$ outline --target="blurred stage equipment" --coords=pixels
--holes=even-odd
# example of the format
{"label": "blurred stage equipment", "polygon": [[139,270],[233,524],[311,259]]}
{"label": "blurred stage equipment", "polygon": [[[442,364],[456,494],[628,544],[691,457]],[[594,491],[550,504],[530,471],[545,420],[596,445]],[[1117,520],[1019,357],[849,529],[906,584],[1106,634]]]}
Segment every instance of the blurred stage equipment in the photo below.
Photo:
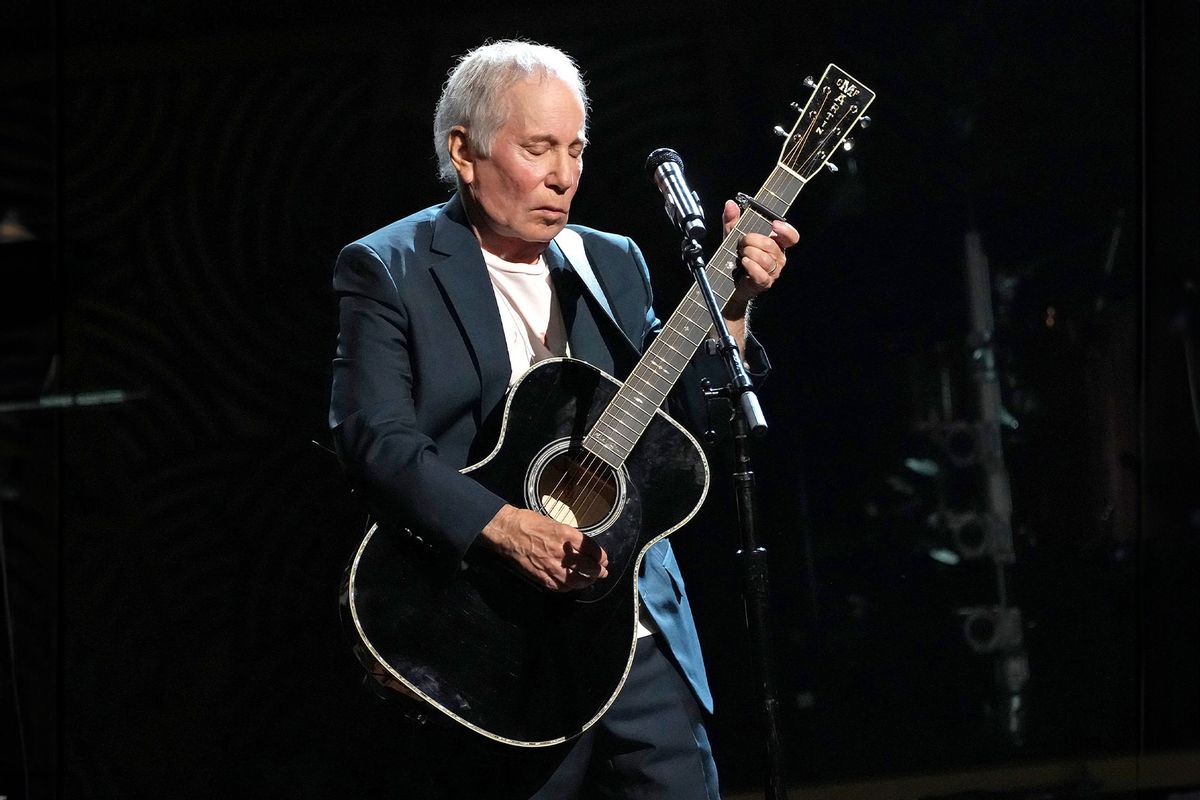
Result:
{"label": "blurred stage equipment", "polygon": [[37,796],[29,781],[37,778],[39,765],[51,761],[37,743],[44,727],[37,719],[37,700],[49,694],[45,684],[54,679],[52,655],[40,649],[33,636],[18,637],[17,633],[38,630],[56,619],[55,583],[36,583],[32,576],[45,576],[48,565],[55,564],[59,553],[56,532],[58,489],[55,480],[46,477],[57,472],[59,416],[51,412],[114,406],[145,397],[144,392],[113,389],[64,393],[52,391],[59,382],[59,316],[61,300],[52,245],[27,229],[18,210],[10,209],[0,215],[0,295],[0,605],[3,615],[5,653],[0,662],[0,718],[13,720],[0,729],[0,747],[14,751],[13,776],[19,768],[21,782],[5,788],[25,788],[24,796]]}
{"label": "blurred stage equipment", "polygon": [[941,421],[921,426],[941,451],[948,465],[961,470],[973,467],[978,483],[960,497],[946,497],[946,481],[938,481],[943,490],[936,513],[928,521],[947,535],[953,551],[938,548],[929,555],[942,563],[953,564],[961,560],[989,560],[994,568],[994,604],[958,608],[963,638],[974,653],[992,660],[994,698],[992,711],[1001,733],[1013,747],[1023,744],[1025,729],[1025,690],[1029,677],[1029,665],[1024,643],[1021,609],[1012,605],[1007,570],[1015,560],[1012,526],[1012,497],[1001,437],[1001,426],[1016,430],[1018,423],[1003,406],[995,356],[991,274],[978,231],[970,230],[964,236],[965,269],[971,328],[966,340],[970,381],[975,395],[977,420],[969,421],[954,419],[952,405],[945,396]]}

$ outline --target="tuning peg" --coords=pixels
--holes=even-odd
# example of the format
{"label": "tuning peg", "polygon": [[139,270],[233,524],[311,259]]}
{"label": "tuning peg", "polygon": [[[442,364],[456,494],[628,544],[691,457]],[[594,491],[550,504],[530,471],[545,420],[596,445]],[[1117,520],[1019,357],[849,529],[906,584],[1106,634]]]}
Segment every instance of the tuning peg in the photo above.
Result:
{"label": "tuning peg", "polygon": [[802,112],[803,108],[798,102],[794,101],[790,103],[790,107],[796,112],[798,113]]}
{"label": "tuning peg", "polygon": [[858,125],[863,129],[869,128],[872,123],[871,117],[863,115],[860,119]]}
{"label": "tuning peg", "polygon": [[855,144],[852,138],[846,138],[842,144],[842,149],[848,152],[854,150]]}
{"label": "tuning peg", "polygon": [[828,161],[824,163],[824,167],[828,169],[830,172],[835,173],[839,171],[838,167],[832,161]]}
{"label": "tuning peg", "polygon": [[815,81],[812,76],[806,76],[803,81],[803,85],[809,88],[815,89],[817,85]]}
{"label": "tuning peg", "polygon": [[787,138],[789,136],[789,132],[777,124],[773,129],[773,132],[777,135],[783,138]]}

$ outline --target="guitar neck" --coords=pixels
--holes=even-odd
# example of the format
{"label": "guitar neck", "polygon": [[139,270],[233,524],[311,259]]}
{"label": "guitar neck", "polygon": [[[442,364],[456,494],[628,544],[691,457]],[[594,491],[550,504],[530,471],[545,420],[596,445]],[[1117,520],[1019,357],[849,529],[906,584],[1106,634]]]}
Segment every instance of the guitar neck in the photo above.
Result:
{"label": "guitar neck", "polygon": [[[783,218],[805,184],[828,163],[833,152],[842,145],[876,94],[834,64],[829,64],[819,83],[807,81],[814,91],[787,138],[776,167],[755,197],[756,204],[746,209],[707,264],[705,271],[720,307],[734,294],[738,244],[749,233],[769,234],[771,221],[754,207]],[[692,287],[584,440],[583,447],[615,469],[626,460],[712,326],[710,316],[697,286]]]}
{"label": "guitar neck", "polygon": [[[693,285],[626,380],[614,399],[600,416],[583,443],[585,448],[614,468],[618,468],[627,458],[653,417],[712,328],[711,318],[698,286]],[[710,259],[705,271],[719,305],[723,306],[733,295],[736,285],[733,275],[737,265],[738,243],[748,233],[770,234],[771,221],[751,209],[747,209]],[[773,213],[784,216],[806,181],[783,165],[778,165],[754,199]]]}

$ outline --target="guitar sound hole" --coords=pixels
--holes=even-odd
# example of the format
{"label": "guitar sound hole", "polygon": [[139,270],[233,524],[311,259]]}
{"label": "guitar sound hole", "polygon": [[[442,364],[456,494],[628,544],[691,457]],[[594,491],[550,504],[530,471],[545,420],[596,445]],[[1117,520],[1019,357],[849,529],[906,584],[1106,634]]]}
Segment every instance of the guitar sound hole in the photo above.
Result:
{"label": "guitar sound hole", "polygon": [[583,450],[572,448],[562,450],[541,462],[535,481],[535,495],[540,511],[555,520],[587,532],[601,527],[614,516],[622,493],[618,476],[607,464]]}

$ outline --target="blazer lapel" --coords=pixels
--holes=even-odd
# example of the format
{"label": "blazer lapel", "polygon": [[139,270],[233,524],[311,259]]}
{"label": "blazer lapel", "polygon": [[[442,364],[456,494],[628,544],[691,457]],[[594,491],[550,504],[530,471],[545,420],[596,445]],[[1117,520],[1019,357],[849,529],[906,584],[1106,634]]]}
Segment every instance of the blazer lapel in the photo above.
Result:
{"label": "blazer lapel", "polygon": [[[574,259],[564,252],[557,237],[545,251],[545,258],[555,283],[555,287],[563,313],[573,356],[587,361],[611,373],[615,370],[613,356],[616,349],[625,349],[630,356],[637,357],[641,352],[630,340],[618,321],[583,250],[582,242],[574,231],[566,229],[559,235],[572,234],[576,241]],[[616,347],[610,350],[605,341],[606,336],[616,338]]]}
{"label": "blazer lapel", "polygon": [[431,266],[431,273],[442,288],[475,357],[475,366],[480,378],[481,388],[480,419],[484,420],[501,400],[508,386],[511,375],[511,365],[498,308],[479,244],[468,224],[457,193],[443,208],[434,221],[431,249],[447,257]]}

